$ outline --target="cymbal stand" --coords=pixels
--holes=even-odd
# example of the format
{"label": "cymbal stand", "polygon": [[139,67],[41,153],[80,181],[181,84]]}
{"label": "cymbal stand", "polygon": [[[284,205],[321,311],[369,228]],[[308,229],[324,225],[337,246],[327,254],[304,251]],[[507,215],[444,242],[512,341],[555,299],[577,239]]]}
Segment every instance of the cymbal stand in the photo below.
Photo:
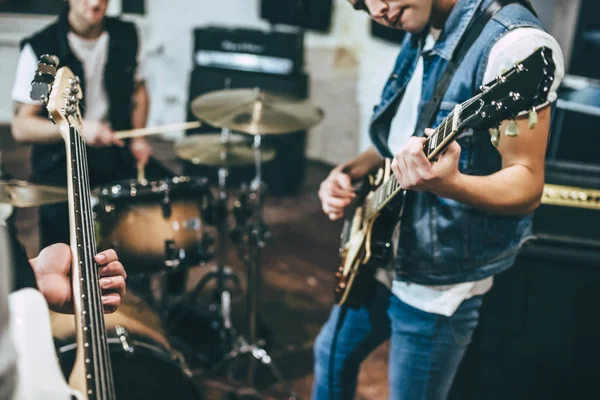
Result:
{"label": "cymbal stand", "polygon": [[[254,138],[254,149],[256,169],[256,176],[252,181],[246,197],[243,192],[236,204],[235,214],[237,225],[232,236],[234,241],[238,247],[238,253],[247,266],[248,283],[247,294],[247,338],[243,335],[238,336],[233,349],[208,372],[221,369],[226,363],[233,361],[237,358],[246,355],[250,356],[247,372],[247,384],[251,389],[254,385],[254,378],[255,362],[258,361],[269,368],[274,376],[289,394],[288,400],[296,400],[297,396],[293,392],[274,363],[271,357],[264,348],[264,342],[259,340],[257,336],[257,316],[259,285],[261,277],[261,266],[260,261],[261,249],[265,247],[272,235],[262,218],[262,212],[263,198],[267,188],[263,183],[261,177],[261,136],[257,134]],[[229,375],[231,379],[231,368]]]}
{"label": "cymbal stand", "polygon": [[[238,278],[227,264],[229,234],[228,219],[228,196],[226,183],[229,172],[226,166],[227,149],[220,154],[223,162],[218,171],[218,194],[216,203],[213,210],[213,219],[217,229],[216,267],[212,268],[199,282],[189,295],[186,303],[188,308],[192,306],[195,300],[211,279],[215,279],[216,283],[215,294],[215,301],[209,305],[209,309],[213,314],[213,320],[211,320],[211,326],[217,329],[219,335],[221,352],[226,353],[233,347],[233,343],[236,333],[231,321],[231,295],[227,285],[228,280],[232,280],[239,289],[240,283]],[[180,308],[175,317],[171,319],[170,329],[173,330],[181,320],[185,311]],[[229,138],[230,129],[222,129],[221,136],[221,142],[226,149]]]}

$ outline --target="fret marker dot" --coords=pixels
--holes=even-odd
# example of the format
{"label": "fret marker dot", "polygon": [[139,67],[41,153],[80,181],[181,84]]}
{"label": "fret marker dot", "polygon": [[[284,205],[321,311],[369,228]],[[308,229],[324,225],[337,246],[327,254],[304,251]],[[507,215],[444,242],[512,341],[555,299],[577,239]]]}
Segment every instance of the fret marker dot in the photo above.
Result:
{"label": "fret marker dot", "polygon": [[87,379],[91,379],[92,376],[89,374],[87,375]]}
{"label": "fret marker dot", "polygon": [[92,390],[88,390],[88,394],[91,394],[89,395],[93,394],[93,391]]}
{"label": "fret marker dot", "polygon": [[90,359],[88,358],[84,361],[88,364],[90,363]]}
{"label": "fret marker dot", "polygon": [[89,347],[89,343],[85,343],[84,346],[84,347],[88,348]]}

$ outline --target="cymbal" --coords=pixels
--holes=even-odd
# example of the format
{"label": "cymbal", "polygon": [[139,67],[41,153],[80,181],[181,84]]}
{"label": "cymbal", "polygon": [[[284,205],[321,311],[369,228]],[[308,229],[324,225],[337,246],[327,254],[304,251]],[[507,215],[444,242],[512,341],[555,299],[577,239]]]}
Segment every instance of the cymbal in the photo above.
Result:
{"label": "cymbal", "polygon": [[[225,144],[221,143],[221,134],[201,134],[188,137],[175,145],[175,152],[179,158],[188,160],[195,164],[218,166],[244,166],[253,165],[255,161],[255,157],[254,150],[244,136],[240,135],[229,134],[228,143]],[[275,155],[275,150],[261,146],[260,151],[261,161],[265,162],[273,159]]]}
{"label": "cymbal", "polygon": [[267,135],[288,133],[307,129],[317,124],[323,117],[323,111],[309,102],[291,97],[272,93],[256,89],[236,89],[211,92],[193,99],[191,107],[193,114],[199,119],[219,128],[226,128],[236,131],[254,135]]}
{"label": "cymbal", "polygon": [[24,181],[18,180],[0,180],[0,203],[10,204],[16,207],[35,207],[47,204],[65,202],[67,201],[67,189],[58,187],[43,185],[39,185]]}

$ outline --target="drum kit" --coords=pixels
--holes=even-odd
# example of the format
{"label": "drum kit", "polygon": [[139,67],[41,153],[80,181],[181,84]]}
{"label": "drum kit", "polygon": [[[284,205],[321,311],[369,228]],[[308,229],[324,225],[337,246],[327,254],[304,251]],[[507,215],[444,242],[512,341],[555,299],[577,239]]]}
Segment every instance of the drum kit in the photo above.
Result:
{"label": "drum kit", "polygon": [[[202,95],[191,102],[192,111],[199,121],[221,129],[220,134],[202,134],[189,136],[174,145],[174,151],[179,160],[218,168],[218,186],[212,188],[205,177],[176,176],[158,180],[148,180],[138,173],[138,179],[111,183],[93,189],[97,241],[100,248],[115,248],[129,275],[185,271],[193,266],[215,264],[192,290],[186,293],[167,318],[149,307],[146,301],[133,294],[127,294],[120,309],[114,314],[107,316],[107,328],[115,346],[111,361],[130,371],[137,364],[143,369],[155,366],[156,371],[166,371],[174,365],[189,378],[191,372],[184,359],[170,343],[168,338],[196,303],[197,298],[211,280],[215,281],[214,325],[218,329],[220,360],[207,367],[205,372],[216,373],[228,365],[230,373],[234,362],[246,358],[243,388],[253,388],[256,365],[263,364],[286,388],[290,399],[297,398],[289,389],[258,336],[257,318],[259,289],[261,278],[261,252],[272,235],[263,218],[264,199],[268,190],[262,178],[261,164],[274,158],[276,152],[263,144],[263,137],[308,129],[321,121],[323,112],[309,102],[256,89],[227,89]],[[33,207],[67,200],[67,189],[50,187],[12,180],[0,180],[0,202],[17,207]],[[240,259],[247,267],[246,309],[247,325],[240,336],[232,321],[232,296],[227,283],[232,280],[239,286],[239,280],[227,264],[229,251],[228,243],[233,243]],[[255,176],[237,191],[238,199],[232,199],[228,190],[227,179],[231,168],[254,165]],[[68,325],[56,323],[63,330],[56,334],[62,344],[59,352],[66,360],[73,352],[74,341],[69,342]],[[160,129],[153,128],[148,134],[161,133]],[[132,135],[139,136],[145,133],[135,131]],[[131,357],[140,357],[135,363]]]}

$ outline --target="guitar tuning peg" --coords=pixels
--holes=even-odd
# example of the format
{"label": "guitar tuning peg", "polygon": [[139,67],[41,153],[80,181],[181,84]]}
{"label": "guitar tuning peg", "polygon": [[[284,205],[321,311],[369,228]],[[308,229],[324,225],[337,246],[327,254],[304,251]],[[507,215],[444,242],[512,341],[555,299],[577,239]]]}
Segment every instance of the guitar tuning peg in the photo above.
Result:
{"label": "guitar tuning peg", "polygon": [[491,143],[496,147],[498,147],[500,139],[500,131],[498,127],[495,127],[491,129]]}
{"label": "guitar tuning peg", "polygon": [[533,109],[529,112],[529,116],[528,125],[530,129],[534,129],[536,126],[538,122],[538,116],[535,107],[533,107]]}
{"label": "guitar tuning peg", "polygon": [[514,120],[510,120],[508,125],[505,131],[506,136],[513,137],[515,137],[519,135],[519,129],[515,120],[513,119]]}

